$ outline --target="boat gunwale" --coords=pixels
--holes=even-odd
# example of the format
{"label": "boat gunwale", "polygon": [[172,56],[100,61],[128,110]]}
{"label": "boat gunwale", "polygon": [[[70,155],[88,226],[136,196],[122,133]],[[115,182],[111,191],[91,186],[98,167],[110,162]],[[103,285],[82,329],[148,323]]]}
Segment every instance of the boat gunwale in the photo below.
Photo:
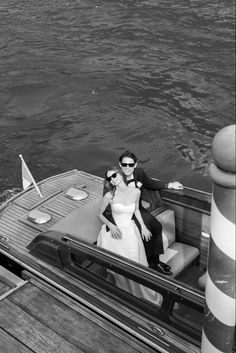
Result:
{"label": "boat gunwale", "polygon": [[[35,186],[34,185],[30,185],[25,191],[24,189],[19,192],[4,202],[2,203],[4,204],[0,205],[0,212],[2,212],[5,208],[5,207],[9,206],[9,204],[13,203],[16,199],[22,197],[20,196],[25,195],[33,190],[34,190]],[[77,173],[80,172],[76,169],[74,169],[69,171],[54,175],[37,182],[37,185],[41,185],[44,184],[49,181],[59,179],[64,176],[72,174],[72,175],[77,172]],[[47,199],[48,198],[44,197],[40,199],[43,201],[46,201]],[[19,207],[25,208],[27,210],[24,206],[20,205]],[[61,191],[61,190],[57,192],[60,193]]]}
{"label": "boat gunwale", "polygon": [[[82,303],[96,312],[127,330],[127,326],[123,326],[123,322],[117,321],[117,316],[113,317],[110,313],[111,308],[105,312],[101,311],[101,305],[105,305],[102,301],[98,307],[94,305],[94,300],[88,300],[84,301],[84,297],[81,297],[80,292],[85,290],[78,285],[81,281],[85,287],[88,286],[88,283],[84,282],[82,276],[81,279],[75,277],[69,272],[63,273],[70,278],[63,278],[61,271],[57,268],[52,266],[41,260],[40,259],[38,264],[40,271],[34,268],[30,267],[30,264],[28,264],[23,261],[16,258],[11,254],[0,248],[0,252],[9,257],[14,261],[14,260],[28,271],[48,283],[53,285],[64,293],[68,295]],[[175,335],[177,340],[177,336],[181,340],[182,344],[185,348],[191,348],[184,345],[184,343],[191,344],[189,340],[185,341],[183,337],[186,335],[183,333],[179,336],[177,327],[171,329],[167,327],[168,325],[165,321],[164,324],[160,318],[159,320],[164,326],[163,330],[167,331],[167,337]],[[66,287],[65,287],[58,282],[58,279],[61,279],[62,283],[65,284],[64,282],[70,283],[70,286],[77,288],[78,292],[77,294]],[[104,295],[104,291],[101,287],[97,288],[97,285],[92,286],[92,291],[96,293],[102,291],[102,295]],[[131,318],[136,315],[140,316],[143,312],[140,308],[137,312],[133,310],[133,313]],[[54,280],[48,275],[47,271],[52,272],[53,275],[57,277],[57,281]],[[123,301],[120,302],[120,298],[117,299],[117,295],[115,295],[115,300],[122,305]],[[194,353],[198,346],[193,344],[192,353]],[[142,341],[147,342],[145,336],[144,338],[140,333],[140,337]],[[144,320],[148,322],[150,320],[147,314]],[[114,296],[113,295],[110,300],[114,305]],[[41,273],[42,268],[42,264],[47,265]],[[132,311],[131,307],[128,304],[128,312]],[[150,337],[150,332],[144,331]],[[162,325],[156,322],[152,321],[157,325]],[[86,297],[91,297],[88,292]],[[169,351],[163,351],[163,353],[169,353]],[[159,340],[158,339],[155,334],[155,339]],[[189,353],[189,351],[182,351],[184,352]],[[89,286],[91,289],[91,281]],[[193,339],[195,343],[198,342]],[[134,309],[137,309],[136,305]],[[204,301],[204,298],[201,299]],[[97,304],[97,298],[96,301]]]}

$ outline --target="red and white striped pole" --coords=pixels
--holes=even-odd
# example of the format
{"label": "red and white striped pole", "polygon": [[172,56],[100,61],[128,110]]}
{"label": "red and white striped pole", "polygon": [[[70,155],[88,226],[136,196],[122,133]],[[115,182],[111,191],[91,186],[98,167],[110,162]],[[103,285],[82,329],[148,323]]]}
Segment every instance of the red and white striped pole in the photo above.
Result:
{"label": "red and white striped pole", "polygon": [[235,286],[236,281],[235,274],[236,259],[235,254],[235,190],[236,186],[235,171],[235,135],[236,125],[232,125],[224,128],[216,134],[212,146],[212,151],[214,162],[210,165],[209,170],[210,175],[213,180],[213,194],[211,210],[211,234],[206,278],[205,301],[205,308],[203,324],[201,353],[231,353],[234,341],[234,337],[236,318],[236,309]]}

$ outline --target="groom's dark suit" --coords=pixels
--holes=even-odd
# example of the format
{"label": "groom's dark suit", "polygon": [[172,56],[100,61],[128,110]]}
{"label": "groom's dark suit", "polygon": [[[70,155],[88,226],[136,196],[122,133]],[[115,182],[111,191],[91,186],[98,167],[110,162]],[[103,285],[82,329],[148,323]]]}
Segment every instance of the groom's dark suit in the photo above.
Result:
{"label": "groom's dark suit", "polygon": [[[152,237],[149,241],[143,240],[144,245],[147,257],[149,261],[152,261],[155,256],[158,256],[164,252],[163,250],[162,231],[162,226],[160,222],[153,217],[151,213],[143,207],[141,202],[140,203],[140,212],[142,216],[144,222],[146,226],[150,231],[152,233]],[[159,190],[163,189],[168,188],[168,184],[161,181],[153,180],[147,176],[142,168],[136,168],[134,171],[134,175],[135,183],[136,187],[140,188],[141,192],[141,196],[140,201],[141,201],[142,197],[142,193],[143,189],[155,190]],[[110,212],[106,210],[104,215],[111,223],[116,224]],[[140,230],[140,226],[138,222],[135,217],[133,218]],[[124,180],[127,184],[125,177],[124,175]]]}

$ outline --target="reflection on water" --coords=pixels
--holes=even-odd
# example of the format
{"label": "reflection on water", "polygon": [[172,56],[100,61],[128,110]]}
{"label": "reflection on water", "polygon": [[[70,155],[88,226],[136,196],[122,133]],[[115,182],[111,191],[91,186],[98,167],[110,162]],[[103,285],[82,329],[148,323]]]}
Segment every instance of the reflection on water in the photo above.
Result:
{"label": "reflection on water", "polygon": [[61,0],[40,0],[34,3],[23,0],[2,0],[0,7],[1,34],[0,45],[1,54],[0,65],[0,150],[1,154],[0,173],[0,191],[21,187],[19,153],[23,154],[37,181],[58,172],[76,168],[103,175],[104,166],[115,163],[122,150],[128,148],[136,152],[142,165],[155,177],[180,180],[186,184],[208,190],[211,186],[207,176],[207,169],[211,156],[211,143],[215,133],[225,126],[234,123],[234,2],[230,0],[178,1],[170,0],[122,1],[96,1],[74,0],[66,2]]}

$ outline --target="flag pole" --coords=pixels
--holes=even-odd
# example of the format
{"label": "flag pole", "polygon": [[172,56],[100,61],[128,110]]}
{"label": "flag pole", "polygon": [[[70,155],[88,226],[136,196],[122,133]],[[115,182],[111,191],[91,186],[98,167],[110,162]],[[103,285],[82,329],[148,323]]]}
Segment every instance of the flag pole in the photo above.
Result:
{"label": "flag pole", "polygon": [[32,175],[23,158],[22,154],[19,155],[19,156],[22,162],[22,164],[26,170],[30,177],[34,186],[35,186],[35,188],[41,198],[43,198],[43,197],[39,188]]}

